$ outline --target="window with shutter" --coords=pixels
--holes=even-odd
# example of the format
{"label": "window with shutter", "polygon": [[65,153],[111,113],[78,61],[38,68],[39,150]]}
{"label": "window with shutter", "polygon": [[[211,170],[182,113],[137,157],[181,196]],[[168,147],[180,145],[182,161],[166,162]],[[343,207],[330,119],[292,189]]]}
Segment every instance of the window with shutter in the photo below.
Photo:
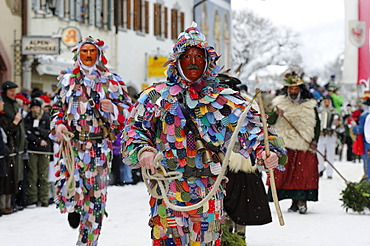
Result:
{"label": "window with shutter", "polygon": [[156,3],[154,3],[153,8],[154,16],[153,14],[154,18],[153,23],[154,23],[153,30],[154,35],[157,36],[158,34],[158,24],[159,26],[158,19],[158,4]]}
{"label": "window with shutter", "polygon": [[126,17],[127,27],[126,25],[127,29],[131,29],[131,1],[133,0],[126,0],[126,11],[127,15]]}
{"label": "window with shutter", "polygon": [[163,27],[164,31],[164,38],[168,38],[168,9],[166,6],[164,9],[164,29]]}
{"label": "window with shutter", "polygon": [[161,37],[162,35],[162,28],[163,24],[162,19],[162,4],[157,3],[155,4],[154,5],[154,35],[157,36]]}
{"label": "window with shutter", "polygon": [[132,29],[137,30],[141,30],[140,21],[141,15],[140,17],[141,4],[141,0],[134,0],[134,28]]}
{"label": "window with shutter", "polygon": [[117,19],[117,23],[120,28],[124,28],[125,18],[126,13],[125,11],[126,7],[125,4],[125,0],[119,0],[118,3],[118,9],[117,13],[118,13]]}
{"label": "window with shutter", "polygon": [[180,15],[180,30],[181,32],[184,31],[185,27],[185,16],[184,12],[181,12]]}
{"label": "window with shutter", "polygon": [[171,39],[176,39],[178,34],[178,28],[179,24],[178,23],[178,10],[176,9],[172,9],[171,12]]}
{"label": "window with shutter", "polygon": [[145,13],[144,17],[145,21],[144,24],[145,22],[145,33],[147,33],[148,35],[149,31],[149,1],[145,1]]}
{"label": "window with shutter", "polygon": [[162,19],[162,4],[159,4],[158,7],[158,14],[159,12],[158,21],[158,35],[161,36],[162,36],[162,24],[163,26]]}

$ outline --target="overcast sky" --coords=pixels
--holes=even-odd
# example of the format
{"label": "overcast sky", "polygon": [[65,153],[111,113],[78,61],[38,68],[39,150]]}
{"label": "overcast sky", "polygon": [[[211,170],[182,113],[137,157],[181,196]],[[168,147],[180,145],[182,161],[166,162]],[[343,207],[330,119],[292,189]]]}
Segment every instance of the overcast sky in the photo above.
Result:
{"label": "overcast sky", "polygon": [[301,33],[303,45],[301,51],[303,58],[305,69],[307,73],[314,73],[315,69],[319,68],[327,62],[335,59],[344,49],[344,0],[232,0],[232,10],[246,9],[250,9],[257,13],[261,17],[269,18],[275,25],[283,25],[291,28]]}

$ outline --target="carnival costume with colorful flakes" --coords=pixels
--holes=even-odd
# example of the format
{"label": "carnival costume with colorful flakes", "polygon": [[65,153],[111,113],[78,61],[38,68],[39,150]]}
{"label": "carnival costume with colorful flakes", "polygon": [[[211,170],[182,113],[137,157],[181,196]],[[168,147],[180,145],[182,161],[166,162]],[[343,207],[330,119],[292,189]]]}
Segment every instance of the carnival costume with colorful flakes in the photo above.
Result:
{"label": "carnival costume with colorful flakes", "polygon": [[[96,108],[100,111],[100,99],[111,99],[114,109],[114,113],[100,112],[102,116],[108,119],[111,129],[122,129],[130,104],[130,100],[122,80],[118,75],[110,73],[108,69],[104,66],[107,62],[103,54],[104,42],[88,37],[81,41],[74,50],[75,67],[62,72],[59,83],[60,93],[56,96],[52,114],[53,119],[51,125],[52,133],[55,134],[55,127],[59,124],[64,124],[72,132],[101,133],[101,129],[81,85],[84,84],[90,97],[95,103]],[[56,185],[57,193],[56,205],[62,213],[76,211],[81,215],[80,224],[80,233],[77,245],[96,245],[101,229],[103,216],[106,210],[107,192],[107,175],[111,165],[112,153],[112,142],[108,139],[87,140],[83,141],[73,138],[71,142],[74,156],[74,173],[68,173],[65,160],[60,157],[58,168]],[[83,64],[79,59],[79,52],[82,45],[88,43],[95,45],[99,51],[99,57],[95,65],[91,68],[84,66],[85,72],[82,68]],[[75,177],[75,195],[68,199],[66,183],[72,174]],[[50,138],[56,138],[53,134]]]}
{"label": "carnival costume with colorful flakes", "polygon": [[[167,72],[168,78],[166,82],[156,84],[144,90],[129,117],[128,123],[125,127],[124,141],[125,163],[133,167],[139,167],[138,152],[145,146],[154,147],[164,153],[163,166],[169,171],[175,170],[184,173],[183,178],[169,181],[169,187],[168,198],[176,205],[185,206],[197,203],[205,197],[212,188],[221,168],[221,164],[217,154],[208,150],[212,157],[209,163],[204,161],[201,154],[197,153],[194,135],[186,125],[186,120],[179,105],[178,97],[183,96],[186,108],[198,127],[200,134],[204,140],[220,147],[224,153],[227,148],[231,135],[239,117],[247,105],[246,101],[232,89],[218,86],[215,76],[219,70],[215,62],[219,58],[212,47],[208,45],[203,34],[195,27],[190,27],[180,34],[179,39],[173,48],[174,52],[169,59]],[[149,224],[152,228],[153,245],[221,245],[221,223],[224,218],[223,200],[224,196],[224,190],[221,185],[214,196],[201,208],[186,212],[180,212],[167,208],[163,200],[150,197],[151,217]],[[261,155],[263,148],[259,143],[262,132],[260,118],[255,110],[251,110],[242,127],[238,140],[236,151],[248,158],[255,155]],[[208,65],[202,77],[197,81],[192,83],[187,81],[178,73],[179,59],[180,55],[189,47],[195,47],[203,49],[206,54]],[[187,175],[186,168],[194,171],[207,170],[212,174],[205,176],[197,176]],[[157,183],[152,180],[150,184],[153,191],[159,193]]]}

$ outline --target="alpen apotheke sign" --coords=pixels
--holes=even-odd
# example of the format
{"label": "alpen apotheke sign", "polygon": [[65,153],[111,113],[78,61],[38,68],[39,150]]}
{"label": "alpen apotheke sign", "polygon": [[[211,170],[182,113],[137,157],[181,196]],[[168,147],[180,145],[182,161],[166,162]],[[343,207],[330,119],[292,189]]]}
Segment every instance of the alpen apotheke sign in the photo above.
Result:
{"label": "alpen apotheke sign", "polygon": [[37,55],[42,54],[51,55],[60,54],[60,40],[59,36],[58,38],[50,36],[23,36],[22,39],[22,55]]}

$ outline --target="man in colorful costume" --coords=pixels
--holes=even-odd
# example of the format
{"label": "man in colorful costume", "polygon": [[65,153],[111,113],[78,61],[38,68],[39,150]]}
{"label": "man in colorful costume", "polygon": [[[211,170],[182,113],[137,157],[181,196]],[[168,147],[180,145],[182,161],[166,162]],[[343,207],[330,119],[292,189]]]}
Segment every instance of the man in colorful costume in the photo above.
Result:
{"label": "man in colorful costume", "polygon": [[[177,42],[173,48],[173,53],[168,59],[167,81],[154,84],[143,91],[129,117],[124,134],[124,148],[125,158],[124,162],[132,167],[142,167],[155,173],[154,162],[156,152],[163,153],[164,157],[160,164],[166,171],[182,173],[182,177],[168,181],[168,191],[166,195],[159,191],[157,180],[149,180],[151,216],[149,224],[152,228],[153,245],[221,245],[221,225],[225,215],[223,206],[224,190],[222,186],[213,187],[221,168],[220,152],[225,152],[230,142],[231,135],[239,117],[248,104],[243,98],[230,88],[219,86],[215,77],[219,69],[216,63],[219,57],[212,47],[208,45],[203,34],[195,27],[190,27],[180,34]],[[269,167],[276,167],[279,157],[274,152],[267,160],[259,138],[262,133],[260,117],[251,109],[246,119],[239,134],[237,143],[234,150],[246,158],[251,159],[257,157]],[[203,201],[203,206],[189,211],[183,211],[169,208],[166,198],[171,203],[182,208]],[[209,201],[202,200],[211,190],[216,192]],[[165,195],[163,199],[157,197],[161,194]]]}
{"label": "man in colorful costume", "polygon": [[[55,104],[52,109],[51,136],[52,140],[63,140],[65,131],[72,132],[74,136],[68,141],[73,149],[68,150],[60,143],[61,151],[55,157],[59,158],[56,184],[57,192],[56,204],[62,213],[69,212],[68,218],[70,225],[74,228],[81,227],[77,245],[96,245],[100,234],[103,217],[106,211],[107,191],[107,179],[112,157],[112,131],[123,126],[130,104],[130,100],[123,81],[118,75],[112,73],[104,66],[108,63],[102,51],[107,48],[102,40],[87,37],[80,41],[72,51],[74,54],[75,66],[61,73],[59,85],[60,92],[55,98]],[[64,151],[70,151],[72,156],[70,160],[60,153]]]}
{"label": "man in colorful costume", "polygon": [[[317,102],[309,91],[301,78],[296,73],[288,73],[285,77],[285,84],[281,94],[272,100],[274,111],[269,113],[268,123],[275,126],[278,136],[284,138],[285,146],[288,152],[288,161],[285,166],[286,170],[282,172],[278,170],[274,173],[279,200],[292,198],[292,206],[287,210],[294,212],[298,211],[302,214],[306,213],[307,209],[307,201],[318,201],[318,182],[319,178],[318,169],[318,160],[316,154],[311,150],[316,148],[317,143],[320,133],[320,122],[317,111]],[[272,201],[271,194],[271,189],[269,189],[270,202]],[[270,185],[269,179],[267,184]]]}

